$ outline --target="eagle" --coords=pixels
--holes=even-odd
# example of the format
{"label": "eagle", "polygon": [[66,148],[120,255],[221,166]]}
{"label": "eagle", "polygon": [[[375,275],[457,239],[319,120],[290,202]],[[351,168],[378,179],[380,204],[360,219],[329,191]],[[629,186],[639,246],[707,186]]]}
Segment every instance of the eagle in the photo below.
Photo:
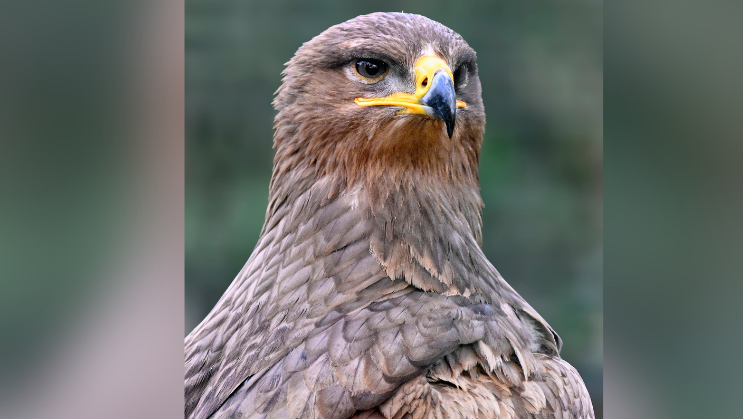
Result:
{"label": "eagle", "polygon": [[485,128],[485,115],[475,51],[454,31],[421,15],[401,13],[372,13],[335,25],[301,46],[286,66],[272,105],[276,108],[274,143],[276,149],[265,222],[250,258],[207,317],[185,339],[185,417],[189,419],[256,418],[328,419],[465,418],[594,418],[592,403],[579,373],[559,355],[563,343],[554,330],[502,277],[482,252],[482,200],[479,193],[478,158]]}

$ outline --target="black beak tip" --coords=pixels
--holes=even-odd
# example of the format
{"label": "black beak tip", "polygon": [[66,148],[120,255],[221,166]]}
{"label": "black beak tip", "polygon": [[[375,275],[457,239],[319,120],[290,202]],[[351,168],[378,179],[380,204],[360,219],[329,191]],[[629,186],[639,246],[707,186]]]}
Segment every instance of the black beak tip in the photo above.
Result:
{"label": "black beak tip", "polygon": [[445,121],[447,133],[449,138],[451,139],[453,135],[454,131],[455,123],[455,119],[453,118]]}

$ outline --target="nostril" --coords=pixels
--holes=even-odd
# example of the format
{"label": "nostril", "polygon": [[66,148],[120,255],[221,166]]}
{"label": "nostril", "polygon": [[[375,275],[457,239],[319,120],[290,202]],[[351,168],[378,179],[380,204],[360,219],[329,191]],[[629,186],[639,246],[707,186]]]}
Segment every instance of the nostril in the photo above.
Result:
{"label": "nostril", "polygon": [[428,77],[427,77],[423,79],[422,83],[422,87],[426,87],[428,84]]}

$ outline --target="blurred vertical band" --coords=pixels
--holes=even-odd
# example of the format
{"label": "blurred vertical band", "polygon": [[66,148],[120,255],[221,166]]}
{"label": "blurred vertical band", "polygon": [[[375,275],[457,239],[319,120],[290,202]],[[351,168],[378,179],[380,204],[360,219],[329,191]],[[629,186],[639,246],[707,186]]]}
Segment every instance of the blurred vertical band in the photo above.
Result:
{"label": "blurred vertical band", "polygon": [[35,1],[5,1],[0,4],[0,243],[0,418],[179,418],[183,411],[183,228],[184,170],[183,121],[184,5],[178,1],[147,2]]}
{"label": "blurred vertical band", "polygon": [[605,4],[605,222],[605,414],[607,418],[742,418],[742,1],[699,1],[632,0]]}

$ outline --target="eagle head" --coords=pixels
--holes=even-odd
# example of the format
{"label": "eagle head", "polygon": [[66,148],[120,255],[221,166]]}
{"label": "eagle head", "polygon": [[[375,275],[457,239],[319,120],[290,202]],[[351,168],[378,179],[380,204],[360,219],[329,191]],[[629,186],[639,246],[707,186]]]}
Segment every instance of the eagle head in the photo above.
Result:
{"label": "eagle head", "polygon": [[396,189],[428,181],[443,182],[457,187],[478,186],[478,156],[485,126],[485,118],[475,52],[458,34],[441,24],[419,15],[400,13],[374,13],[355,18],[330,28],[301,46],[287,65],[273,104],[278,112],[275,121],[275,180],[288,176],[330,178],[343,190],[359,184],[371,190],[383,188]]}

